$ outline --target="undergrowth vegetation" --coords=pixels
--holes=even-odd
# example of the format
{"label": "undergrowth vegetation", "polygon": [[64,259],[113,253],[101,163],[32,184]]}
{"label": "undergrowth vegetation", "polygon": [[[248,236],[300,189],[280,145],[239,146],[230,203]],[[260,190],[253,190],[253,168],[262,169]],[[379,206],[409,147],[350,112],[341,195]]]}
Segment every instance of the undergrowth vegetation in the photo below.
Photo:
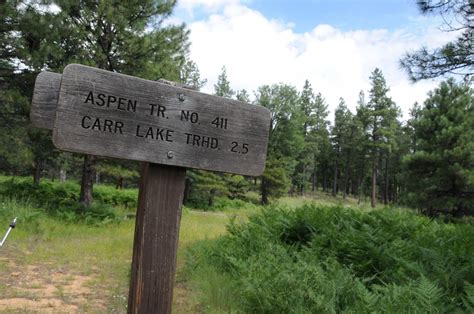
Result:
{"label": "undergrowth vegetation", "polygon": [[[380,312],[399,313],[425,312],[474,313],[474,231],[472,219],[431,219],[408,210],[385,208],[368,211],[362,207],[356,208],[355,202],[314,195],[310,198],[284,198],[279,200],[279,205],[264,208],[238,199],[216,198],[212,207],[204,210],[222,210],[221,214],[185,210],[180,240],[181,250],[178,254],[178,281],[190,286],[192,291],[200,295],[198,308],[205,312],[306,313],[365,312]],[[102,225],[122,220],[135,211],[137,189],[117,190],[111,186],[97,185],[95,189],[95,203],[87,209],[78,204],[79,185],[73,182],[60,183],[43,180],[39,185],[34,185],[31,179],[0,177],[0,220],[8,222],[17,216],[23,228],[14,234],[19,239],[63,240],[68,235],[67,241],[50,248],[51,242],[41,252],[37,250],[38,257],[63,250],[64,263],[77,260],[84,264],[96,263],[97,239],[105,232],[120,230],[120,241],[111,236],[111,242],[104,249],[104,260],[115,261],[114,243],[126,241],[127,245],[122,245],[121,256],[129,256],[133,222],[98,228]],[[70,254],[68,241],[84,243],[93,252],[81,259],[77,256],[67,258]],[[126,295],[130,262],[122,261],[119,266],[122,284],[121,295]],[[228,225],[228,233],[216,239],[209,239],[224,233],[224,224],[231,215],[236,218]],[[187,258],[184,270],[179,266],[184,264],[184,247]],[[82,234],[93,237],[87,242]]]}
{"label": "undergrowth vegetation", "polygon": [[208,305],[211,312],[233,311],[267,313],[392,312],[474,312],[474,304],[474,228],[470,223],[448,223],[419,216],[412,212],[393,209],[365,211],[339,206],[305,205],[295,210],[271,208],[251,217],[246,224],[231,223],[228,228],[229,234],[216,240],[202,242],[189,251],[187,274],[202,293],[202,303]]}
{"label": "undergrowth vegetation", "polygon": [[43,180],[38,184],[34,184],[31,178],[20,178],[10,179],[0,180],[0,197],[5,201],[21,201],[41,209],[46,213],[70,222],[82,221],[86,223],[99,224],[105,224],[111,222],[120,221],[128,211],[135,210],[137,202],[137,189],[128,189],[118,190],[111,186],[101,185],[97,185],[94,189],[94,202],[91,206],[86,207],[78,202],[80,188],[78,184],[74,182],[64,182],[62,183]]}
{"label": "undergrowth vegetation", "polygon": [[[12,178],[13,177],[0,176],[0,200],[24,203],[41,210],[48,214],[69,222],[83,222],[93,224],[104,224],[121,221],[125,217],[130,217],[134,215],[137,205],[138,193],[138,189],[117,189],[113,186],[101,184],[94,185],[94,201],[91,206],[86,207],[78,202],[79,199],[80,187],[77,182],[69,181],[63,182],[43,180],[38,184],[34,184],[31,178],[20,177]],[[192,206],[197,204],[191,204],[190,208],[207,211],[242,210],[253,211],[260,207],[253,202],[249,202],[238,199],[230,199],[226,197],[216,197],[212,206]],[[256,199],[255,195],[249,193],[248,199]]]}

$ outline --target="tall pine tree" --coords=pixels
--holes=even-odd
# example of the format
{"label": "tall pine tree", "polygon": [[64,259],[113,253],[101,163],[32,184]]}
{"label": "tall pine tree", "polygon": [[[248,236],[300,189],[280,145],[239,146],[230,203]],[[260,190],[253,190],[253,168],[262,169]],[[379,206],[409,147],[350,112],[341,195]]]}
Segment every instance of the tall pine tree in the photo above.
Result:
{"label": "tall pine tree", "polygon": [[278,196],[288,187],[289,175],[294,173],[297,162],[297,157],[300,153],[303,147],[304,139],[301,124],[301,116],[298,104],[299,97],[296,89],[292,86],[282,84],[270,86],[266,85],[259,87],[256,93],[256,103],[269,109],[271,113],[270,131],[266,167],[261,180],[261,200],[262,204],[268,204],[270,196]]}
{"label": "tall pine tree", "polygon": [[[388,95],[389,90],[382,72],[380,69],[376,68],[372,73],[370,77],[372,87],[371,88],[369,94],[370,97],[367,106],[367,115],[370,149],[369,153],[371,160],[371,206],[375,208],[377,196],[377,177],[381,175],[380,171],[385,160],[385,167],[387,167],[387,161],[393,144],[394,130],[399,112],[393,101]],[[387,178],[385,173],[385,183]]]}
{"label": "tall pine tree", "polygon": [[[340,186],[339,181],[340,173],[340,168],[344,167],[345,176],[348,176],[349,161],[351,149],[353,133],[353,115],[349,110],[343,98],[340,98],[340,101],[335,111],[335,116],[334,125],[331,131],[331,136],[334,152],[334,168],[332,196],[336,196]],[[344,178],[342,187],[344,196],[345,197],[347,185],[347,178]]]}
{"label": "tall pine tree", "polygon": [[407,183],[409,192],[408,197],[408,203],[431,213],[442,212],[455,215],[474,214],[474,96],[474,91],[469,86],[457,83],[452,79],[442,83],[435,91],[430,93],[429,97],[425,102],[417,120],[414,124],[417,141],[417,149],[415,153],[406,157],[405,164],[408,179]]}

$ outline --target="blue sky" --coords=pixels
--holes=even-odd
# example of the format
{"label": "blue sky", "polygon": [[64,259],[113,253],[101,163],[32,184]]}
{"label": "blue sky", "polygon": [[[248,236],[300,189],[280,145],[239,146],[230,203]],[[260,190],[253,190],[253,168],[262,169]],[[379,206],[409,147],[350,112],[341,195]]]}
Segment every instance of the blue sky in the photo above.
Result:
{"label": "blue sky", "polygon": [[[268,18],[278,20],[284,23],[293,23],[293,29],[298,32],[308,32],[318,24],[330,24],[343,30],[366,29],[381,29],[393,30],[408,25],[421,17],[415,0],[293,0],[245,0],[240,2],[250,8],[260,12]],[[189,11],[177,9],[175,15],[189,23],[195,21],[205,19],[211,13],[218,12],[222,6],[216,5],[227,1],[204,0],[192,1],[185,0],[177,3],[196,3],[192,10],[192,15],[188,15]],[[440,21],[431,17],[433,24]]]}
{"label": "blue sky", "polygon": [[259,11],[266,16],[272,18],[295,23],[294,29],[299,32],[310,31],[317,24],[331,24],[343,30],[364,29],[373,29],[384,28],[392,30],[410,22],[413,16],[418,16],[415,0],[360,0],[356,1],[344,0],[322,1],[324,0],[306,0],[290,1],[278,0],[274,1],[268,0],[254,0],[247,5],[252,8]]}
{"label": "blue sky", "polygon": [[336,106],[340,97],[344,98],[350,109],[354,111],[359,91],[368,91],[370,73],[377,67],[382,70],[391,89],[390,95],[406,114],[415,101],[423,102],[428,91],[439,85],[439,81],[433,80],[412,84],[399,66],[399,59],[408,51],[412,51],[423,46],[434,48],[452,39],[455,34],[439,31],[441,22],[438,18],[422,16],[418,11],[415,0],[298,0],[292,1],[274,0],[180,0],[171,22],[185,22],[190,30],[191,49],[190,58],[197,63],[202,75],[209,82],[202,90],[211,94],[221,68],[225,65],[233,90],[246,89],[251,95],[260,85],[279,83],[291,84],[301,90],[305,79],[309,80],[316,92],[320,92],[325,98],[332,112]]}

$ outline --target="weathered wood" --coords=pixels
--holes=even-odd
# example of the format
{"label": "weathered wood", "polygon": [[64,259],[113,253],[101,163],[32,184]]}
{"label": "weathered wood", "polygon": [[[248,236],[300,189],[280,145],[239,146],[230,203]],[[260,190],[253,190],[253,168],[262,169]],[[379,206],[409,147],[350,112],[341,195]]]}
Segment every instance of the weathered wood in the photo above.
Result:
{"label": "weathered wood", "polygon": [[[62,75],[57,73],[47,71],[43,71],[36,77],[30,114],[30,119],[35,127],[51,130],[53,130],[60,88],[61,79]],[[187,89],[193,89],[193,87],[188,85],[163,79],[159,79],[158,82],[169,85]]]}
{"label": "weathered wood", "polygon": [[57,147],[64,150],[95,155],[151,162],[155,163],[248,175],[259,175],[263,173],[267,148],[270,119],[270,112],[265,108],[170,85],[79,65],[69,65],[64,70],[61,85],[56,118],[53,133],[53,141]]}
{"label": "weathered wood", "polygon": [[128,308],[128,313],[171,313],[174,280],[176,264],[176,257],[186,170],[183,168],[156,164],[144,163],[141,176],[135,232],[132,266],[132,273],[129,293]]}
{"label": "weathered wood", "polygon": [[59,95],[61,79],[61,74],[44,71],[39,74],[36,79],[34,89],[30,114],[30,119],[33,125],[39,128],[52,130],[53,129]]}

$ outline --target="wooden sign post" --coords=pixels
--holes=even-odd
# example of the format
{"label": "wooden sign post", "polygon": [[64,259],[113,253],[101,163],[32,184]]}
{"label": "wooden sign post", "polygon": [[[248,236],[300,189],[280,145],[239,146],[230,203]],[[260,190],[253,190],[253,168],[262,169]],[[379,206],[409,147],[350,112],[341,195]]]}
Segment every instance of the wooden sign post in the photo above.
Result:
{"label": "wooden sign post", "polygon": [[171,313],[171,308],[178,239],[186,169],[191,168],[257,176],[263,174],[270,124],[270,112],[265,108],[170,85],[74,64],[66,67],[62,75],[48,72],[40,73],[36,82],[32,107],[31,118],[36,127],[53,128],[53,143],[62,150],[100,156],[143,161],[140,185],[132,264],[132,274],[128,307],[129,313]]}
{"label": "wooden sign post", "polygon": [[186,172],[185,168],[148,163],[144,163],[141,176],[133,251],[132,268],[132,273],[129,293],[128,308],[128,313],[171,313],[171,309],[173,297],[173,288],[176,266],[176,261],[181,212]]}

